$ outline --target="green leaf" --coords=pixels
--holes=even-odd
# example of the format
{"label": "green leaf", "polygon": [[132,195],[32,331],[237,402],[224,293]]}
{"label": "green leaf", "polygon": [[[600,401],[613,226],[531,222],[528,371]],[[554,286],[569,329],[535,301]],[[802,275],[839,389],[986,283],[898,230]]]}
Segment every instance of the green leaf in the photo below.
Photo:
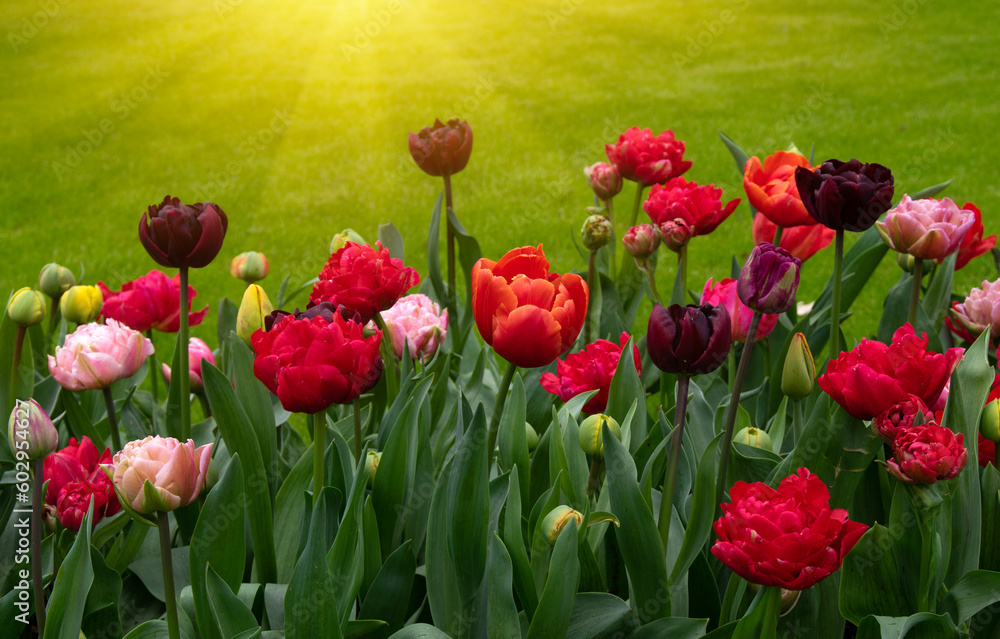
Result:
{"label": "green leaf", "polygon": [[749,158],[748,154],[738,145],[720,130],[717,131],[719,136],[733,157],[738,173],[741,178],[744,174],[745,165]]}
{"label": "green leaf", "polygon": [[643,626],[629,635],[629,639],[659,639],[667,637],[671,639],[696,639],[706,636],[707,620],[703,619],[671,618],[657,620]]}
{"label": "green leaf", "polygon": [[906,617],[870,616],[865,618],[859,626],[857,635],[857,639],[903,639],[908,637],[912,639],[946,639],[950,637],[959,637],[959,633],[949,618],[944,615],[937,615],[925,612]]}
{"label": "green leaf", "polygon": [[389,639],[451,639],[449,635],[434,627],[426,624],[413,624],[402,629],[391,635]]}
{"label": "green leaf", "polygon": [[930,333],[936,335],[940,330],[951,306],[951,294],[955,268],[958,252],[949,256],[937,268],[921,303],[921,307],[925,315],[930,319],[931,329]]}
{"label": "green leaf", "polygon": [[273,534],[275,541],[278,583],[287,583],[295,564],[297,547],[304,509],[302,495],[311,482],[313,466],[312,444],[310,444],[283,482],[275,499],[274,526]]}
{"label": "green leaf", "polygon": [[628,624],[631,620],[631,611],[627,603],[612,594],[593,592],[580,592],[575,598],[568,628],[565,635],[566,639],[600,639],[623,636]]}
{"label": "green leaf", "polygon": [[516,465],[519,475],[520,496],[521,502],[527,502],[529,498],[530,482],[530,465],[525,426],[526,422],[526,399],[524,385],[520,375],[516,374],[513,381],[510,394],[504,409],[498,433],[499,457],[499,463],[502,470],[509,471]]}
{"label": "green leaf", "polygon": [[276,436],[276,427],[269,392],[262,382],[258,380],[253,371],[254,363],[254,354],[235,332],[230,332],[228,342],[228,346],[236,397],[247,416],[257,438],[271,496],[275,495],[278,489],[278,458]]}
{"label": "green leaf", "polygon": [[676,561],[670,575],[670,586],[680,583],[710,537],[715,511],[715,482],[719,447],[721,433],[709,445],[698,464],[693,493],[691,510],[688,519],[682,544]]}
{"label": "green leaf", "polygon": [[[645,401],[636,400],[645,397],[645,389],[636,370],[634,360],[634,339],[630,339],[623,349],[614,375],[610,387],[606,413],[618,421],[622,428],[622,437],[628,446],[630,453],[634,453],[641,443],[646,439],[648,418]],[[637,406],[632,417],[630,428],[626,428],[626,417],[636,402]]]}
{"label": "green leaf", "polygon": [[781,605],[781,587],[763,587],[755,600],[756,604],[744,616],[737,625],[733,635],[733,639],[757,639],[761,637],[774,637],[776,631]]}
{"label": "green leaf", "polygon": [[526,613],[528,620],[532,618],[537,607],[538,597],[524,544],[522,528],[521,490],[520,492],[518,473],[511,471],[509,493],[507,498],[503,532],[503,539],[512,562],[514,587],[520,602]]}
{"label": "green leaf", "polygon": [[[455,563],[450,552],[450,530],[448,516],[450,504],[448,486],[457,465],[452,457],[445,465],[439,477],[432,497],[425,552],[426,556],[426,576],[428,604],[436,624],[456,636],[462,619],[462,603],[457,580]],[[392,637],[404,636],[397,632]]]}
{"label": "green leaf", "polygon": [[352,610],[363,580],[366,557],[365,537],[375,534],[375,531],[365,531],[363,521],[364,498],[368,477],[363,460],[360,460],[356,471],[354,481],[334,543],[326,555],[326,563],[333,582],[337,586],[334,603],[342,628]]}
{"label": "green leaf", "polygon": [[168,627],[167,622],[157,619],[146,622],[138,626],[126,635],[124,639],[161,639],[168,636]]}
{"label": "green leaf", "polygon": [[368,591],[360,610],[359,619],[378,619],[386,621],[391,632],[400,628],[406,620],[407,610],[406,604],[410,599],[410,594],[414,579],[416,564],[411,545],[408,539],[388,557]]}
{"label": "green leaf", "polygon": [[[482,256],[481,250],[478,241],[466,231],[452,209],[446,214],[453,225],[458,252],[459,261],[464,272],[464,280],[467,290],[465,309],[471,311],[472,296],[471,277],[471,271],[474,265]],[[456,322],[471,317],[471,312],[465,312],[462,318],[456,318]]]}
{"label": "green leaf", "polygon": [[948,591],[938,608],[940,612],[950,615],[955,624],[963,624],[979,611],[992,605],[1000,600],[1000,573],[982,570],[975,570],[967,573],[955,584]]}
{"label": "green leaf", "polygon": [[438,245],[440,233],[442,204],[444,193],[442,192],[438,196],[431,216],[427,242],[428,273],[428,280],[435,298],[438,302],[445,303],[449,300],[447,287],[442,277]]}
{"label": "green leaf", "polygon": [[580,568],[578,556],[577,531],[576,521],[571,518],[569,523],[564,527],[555,543],[550,561],[550,570],[540,597],[538,610],[542,613],[533,616],[527,635],[527,639],[560,638],[566,637],[580,576]]}
{"label": "green leaf", "polygon": [[933,197],[947,188],[950,184],[951,180],[930,186],[911,194],[911,199],[915,200]]}
{"label": "green leaf", "polygon": [[[234,593],[222,577],[218,575],[210,564],[206,564],[204,578],[207,588],[207,592],[216,627],[222,637],[235,637],[246,631],[260,628],[259,624],[251,611]],[[199,622],[199,628],[203,630],[203,626]]]}
{"label": "green leaf", "polygon": [[85,634],[102,636],[96,633],[106,633],[113,636],[118,636],[122,634],[122,629],[119,611],[119,600],[122,589],[122,583],[121,576],[115,571],[108,567],[105,559],[93,544],[90,549],[91,563],[94,574],[94,580],[87,595],[82,625],[82,629]]}
{"label": "green leaf", "polygon": [[842,565],[839,598],[840,611],[844,618],[857,625],[864,618],[876,612],[891,616],[904,616],[911,610],[911,605],[901,587],[900,566],[899,559],[893,552],[894,539],[888,528],[875,523],[861,538],[844,560]]}
{"label": "green leaf", "polygon": [[[226,343],[226,339],[229,334],[236,331],[238,314],[239,308],[237,304],[228,298],[224,297],[220,299],[218,308],[217,331],[217,342],[220,346]],[[283,298],[283,293],[287,285],[288,276],[287,275],[281,286],[281,290],[278,298],[279,304],[276,308],[282,308]]]}
{"label": "green leaf", "polygon": [[362,533],[360,539],[363,550],[363,575],[361,584],[360,593],[363,598],[367,597],[368,590],[374,582],[382,566],[382,549],[377,518],[372,502],[372,498],[370,496],[365,499],[362,514]]}
{"label": "green leaf", "polygon": [[93,513],[93,502],[91,502],[80,529],[55,578],[51,597],[48,603],[44,639],[78,639],[88,594],[94,579],[94,571],[91,559],[91,525]]}
{"label": "green leaf", "polygon": [[378,224],[378,240],[382,246],[388,249],[391,257],[405,262],[404,245],[404,241],[402,236],[396,227],[390,222]]}
{"label": "green leaf", "polygon": [[487,639],[521,639],[520,625],[512,588],[512,564],[511,559],[498,535],[494,533],[491,538],[489,561],[487,576],[489,622]]}
{"label": "green leaf", "polygon": [[[981,469],[982,539],[997,539],[1000,534],[1000,473],[992,463]],[[987,543],[982,545],[979,563],[980,568],[993,571],[1000,571],[1000,544],[992,543]]]}
{"label": "green leaf", "polygon": [[313,510],[306,546],[296,565],[289,583],[284,603],[285,619],[285,635],[290,639],[319,637],[342,638],[341,627],[336,604],[336,591],[339,587],[334,583],[327,565],[326,550],[326,501],[318,498]]}
{"label": "green leaf", "polygon": [[416,451],[410,451],[409,446],[412,434],[415,441],[419,406],[412,397],[406,404],[390,431],[383,451],[378,473],[375,474],[372,491],[372,503],[377,519],[382,559],[387,558],[399,545],[402,539],[407,509],[406,490],[408,475],[408,460],[416,455]]}
{"label": "green leaf", "polygon": [[[167,436],[179,438],[181,433],[181,421],[180,408],[181,400],[179,384],[169,384],[165,410],[165,422],[162,426]],[[180,353],[179,344],[180,334],[178,333],[175,343],[173,356],[171,366],[171,370],[178,370],[180,367]],[[220,338],[220,344],[224,344],[224,340]],[[220,311],[223,305],[226,299],[220,305]]]}

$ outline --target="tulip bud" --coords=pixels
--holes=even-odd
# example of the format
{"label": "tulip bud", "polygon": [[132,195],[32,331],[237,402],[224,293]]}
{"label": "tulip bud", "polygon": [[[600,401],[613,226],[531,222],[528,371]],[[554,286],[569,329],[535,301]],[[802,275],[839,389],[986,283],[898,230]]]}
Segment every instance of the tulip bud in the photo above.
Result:
{"label": "tulip bud", "polygon": [[814,386],[816,375],[815,363],[805,336],[801,333],[796,333],[793,337],[784,362],[781,383],[781,391],[792,400],[800,400],[810,395]]}
{"label": "tulip bud", "polygon": [[1000,442],[1000,399],[996,399],[986,404],[981,417],[980,428],[980,433],[987,439],[993,442]]}
{"label": "tulip bud", "polygon": [[781,588],[781,606],[779,616],[782,617],[790,613],[798,602],[801,596],[802,590],[794,590]]}
{"label": "tulip bud", "polygon": [[366,457],[366,470],[369,483],[373,482],[383,452],[368,450]]}
{"label": "tulip bud", "polygon": [[630,228],[623,238],[622,242],[629,254],[633,256],[638,266],[640,267],[644,266],[647,258],[655,252],[659,245],[660,240],[652,224],[643,224]]}
{"label": "tulip bud", "polygon": [[794,302],[799,280],[800,261],[785,250],[766,242],[761,242],[751,252],[741,271],[738,281],[737,292],[740,299],[744,304],[753,310],[769,314],[779,314],[788,311]]}
{"label": "tulip bud", "polygon": [[583,521],[583,514],[565,505],[558,505],[546,515],[541,524],[543,534],[550,545],[554,545],[560,534],[571,518],[576,521],[577,526],[581,525]]}
{"label": "tulip bud", "polygon": [[367,244],[363,237],[351,228],[347,228],[334,236],[330,245],[330,253],[332,254],[343,248],[349,241],[359,244]]}
{"label": "tulip bud", "polygon": [[620,192],[622,187],[622,179],[617,169],[611,164],[600,162],[584,168],[584,174],[590,187],[601,201],[605,201],[609,200]]}
{"label": "tulip bud", "polygon": [[256,330],[264,328],[264,318],[274,310],[271,303],[263,288],[255,284],[250,284],[245,291],[237,316],[237,334],[246,344],[251,345],[251,337]]}
{"label": "tulip bud", "polygon": [[677,218],[660,223],[656,228],[657,233],[666,246],[672,251],[679,253],[686,245],[692,236],[692,228],[682,219]]}
{"label": "tulip bud", "polygon": [[596,459],[603,459],[604,446],[603,441],[603,425],[607,425],[616,438],[621,439],[621,429],[616,420],[605,414],[598,413],[588,417],[580,424],[580,444],[585,453]]}
{"label": "tulip bud", "polygon": [[232,276],[238,279],[251,283],[264,279],[269,274],[269,263],[264,254],[254,251],[249,251],[241,254],[234,258],[231,262],[230,268]]}
{"label": "tulip bud", "polygon": [[103,301],[103,294],[97,286],[77,285],[68,289],[60,299],[60,312],[65,319],[79,324],[85,324],[94,321],[101,313]]}
{"label": "tulip bud", "polygon": [[58,434],[50,418],[37,402],[33,398],[26,401],[18,400],[17,404],[10,415],[8,427],[8,436],[11,446],[16,456],[21,460],[21,453],[27,454],[27,459],[42,459],[54,451],[58,445]]}
{"label": "tulip bud", "polygon": [[43,294],[36,290],[25,287],[15,292],[10,299],[7,311],[9,318],[22,327],[27,327],[40,323],[46,314],[46,302]]}
{"label": "tulip bud", "polygon": [[604,215],[591,215],[585,219],[581,232],[583,245],[590,251],[595,251],[609,243],[614,238],[614,229],[612,223]]}
{"label": "tulip bud", "polygon": [[533,451],[537,446],[539,441],[539,437],[537,433],[530,423],[525,422],[525,426],[527,445],[529,452]]}
{"label": "tulip bud", "polygon": [[734,435],[734,440],[732,441],[759,449],[772,450],[772,443],[770,437],[765,431],[752,427],[748,427],[742,429]]}
{"label": "tulip bud", "polygon": [[39,289],[48,296],[54,299],[60,297],[63,293],[76,284],[75,278],[72,272],[68,269],[56,263],[49,263],[42,268],[39,275]]}

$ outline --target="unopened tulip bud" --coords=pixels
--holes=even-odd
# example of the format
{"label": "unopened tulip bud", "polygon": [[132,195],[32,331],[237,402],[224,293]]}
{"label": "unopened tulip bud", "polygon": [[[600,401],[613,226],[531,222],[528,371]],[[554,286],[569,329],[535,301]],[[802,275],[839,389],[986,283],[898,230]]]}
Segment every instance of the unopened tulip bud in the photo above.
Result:
{"label": "unopened tulip bud", "polygon": [[656,229],[659,236],[663,242],[671,251],[679,253],[686,245],[692,236],[692,229],[683,219],[677,218],[672,220],[668,220],[658,225]]}
{"label": "unopened tulip bud", "polygon": [[580,444],[585,453],[596,459],[603,459],[604,446],[603,437],[603,426],[607,425],[610,430],[617,438],[621,440],[621,429],[616,420],[605,414],[598,413],[588,417],[580,424]]}
{"label": "unopened tulip bud", "polygon": [[368,451],[366,457],[366,469],[369,483],[373,482],[383,452],[373,451]]}
{"label": "unopened tulip bud", "polygon": [[590,251],[595,251],[609,243],[614,238],[614,228],[610,221],[604,215],[591,215],[585,219],[581,231],[583,246]]}
{"label": "unopened tulip bud", "polygon": [[60,299],[60,312],[65,319],[79,324],[84,324],[92,322],[101,314],[103,299],[102,291],[96,286],[77,285],[68,289]]}
{"label": "unopened tulip bud", "polygon": [[660,239],[655,230],[653,224],[642,224],[630,228],[623,238],[622,242],[629,254],[633,256],[637,265],[641,267],[645,265],[646,260],[655,252],[659,245]]}
{"label": "unopened tulip bud", "polygon": [[770,437],[765,431],[752,427],[748,427],[742,429],[734,435],[733,441],[742,444],[756,448],[770,450],[772,449],[772,443]]}
{"label": "unopened tulip bud", "polygon": [[539,441],[539,437],[536,431],[530,424],[526,422],[525,425],[526,436],[528,451],[530,452],[534,450],[537,446]]}
{"label": "unopened tulip bud", "polygon": [[815,363],[805,336],[801,333],[796,333],[793,337],[784,361],[781,383],[781,391],[792,400],[800,400],[810,395],[813,389],[816,377]]}
{"label": "unopened tulip bud", "polygon": [[24,454],[27,459],[42,459],[54,451],[58,445],[58,434],[49,416],[33,398],[26,401],[18,401],[10,416],[8,426],[8,437],[15,456],[20,460]]}
{"label": "unopened tulip bud", "polygon": [[779,314],[788,311],[794,302],[799,280],[800,260],[794,257],[787,251],[766,242],[761,242],[751,252],[741,271],[738,281],[737,292],[740,299],[744,304],[753,310],[769,314]]}
{"label": "unopened tulip bud", "polygon": [[230,268],[232,276],[249,283],[253,283],[263,279],[269,274],[269,263],[264,254],[254,251],[249,251],[241,254],[234,258],[231,262]]}
{"label": "unopened tulip bud", "polygon": [[331,254],[336,252],[346,246],[348,241],[357,243],[358,244],[367,244],[363,237],[351,228],[347,228],[334,236],[331,242],[330,249]]}
{"label": "unopened tulip bud", "polygon": [[996,399],[986,404],[981,417],[980,428],[980,433],[987,439],[994,442],[1000,442],[1000,399]]}
{"label": "unopened tulip bud", "polygon": [[554,545],[561,532],[571,519],[576,521],[577,526],[581,525],[583,521],[583,514],[565,505],[558,505],[546,515],[541,524],[543,534],[550,545]]}
{"label": "unopened tulip bud", "polygon": [[76,284],[75,278],[72,272],[68,269],[56,263],[49,263],[42,268],[39,275],[39,289],[48,296],[54,299],[60,297],[63,293]]}
{"label": "unopened tulip bud", "polygon": [[618,171],[613,165],[604,162],[600,162],[584,168],[584,174],[590,187],[601,201],[605,201],[609,200],[620,192],[622,187],[622,178]]}
{"label": "unopened tulip bud", "polygon": [[46,304],[44,295],[39,291],[25,287],[15,292],[11,298],[7,309],[8,317],[21,327],[27,327],[40,323],[46,314]]}
{"label": "unopened tulip bud", "polygon": [[779,616],[782,617],[790,613],[799,601],[802,591],[803,590],[792,590],[783,588],[781,591],[781,606]]}
{"label": "unopened tulip bud", "polygon": [[256,284],[250,284],[244,293],[237,317],[237,334],[246,344],[251,345],[251,337],[256,330],[264,328],[264,318],[273,311],[272,305],[264,290]]}

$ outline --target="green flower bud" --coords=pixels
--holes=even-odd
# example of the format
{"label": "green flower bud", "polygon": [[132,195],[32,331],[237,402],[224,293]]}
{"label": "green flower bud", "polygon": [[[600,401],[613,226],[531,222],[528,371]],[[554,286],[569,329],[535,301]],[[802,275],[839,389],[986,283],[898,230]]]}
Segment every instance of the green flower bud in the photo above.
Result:
{"label": "green flower bud", "polygon": [[60,299],[60,312],[65,319],[79,324],[84,324],[94,321],[101,313],[103,301],[103,294],[97,286],[75,285],[68,289]]}
{"label": "green flower bud", "polygon": [[614,237],[614,228],[610,221],[604,215],[591,215],[585,219],[581,231],[583,245],[590,251],[594,251],[609,243]]}
{"label": "green flower bud", "polygon": [[530,424],[526,422],[525,425],[527,445],[529,452],[534,450],[537,446],[539,441],[539,436],[535,430]]}
{"label": "green flower bud", "polygon": [[373,481],[383,452],[373,451],[367,451],[366,460],[366,469],[368,476],[368,481],[370,485]]}
{"label": "green flower bud", "polygon": [[244,293],[237,317],[237,334],[246,344],[251,345],[251,336],[255,331],[264,327],[264,318],[273,311],[272,305],[264,290],[259,285],[250,284]]}
{"label": "green flower bud", "polygon": [[263,279],[269,274],[269,263],[264,254],[254,251],[250,251],[241,254],[234,258],[231,262],[230,268],[232,276],[245,282],[252,283]]}
{"label": "green flower bud", "polygon": [[333,237],[330,247],[331,254],[334,253],[345,246],[348,241],[355,242],[359,244],[367,244],[363,237],[351,228],[347,228],[342,231]]}
{"label": "green flower bud", "polygon": [[29,459],[41,459],[54,451],[58,445],[58,434],[50,418],[37,402],[33,398],[26,401],[18,401],[10,416],[8,426],[8,437],[15,456],[18,460]]}
{"label": "green flower bud", "polygon": [[980,425],[980,433],[987,439],[994,442],[1000,442],[1000,399],[996,399],[987,403],[982,413]]}
{"label": "green flower bud", "polygon": [[580,444],[585,453],[596,459],[603,459],[604,446],[603,439],[603,426],[606,424],[614,435],[619,439],[621,438],[621,430],[618,422],[609,416],[599,413],[586,418],[580,425]]}
{"label": "green flower bud", "polygon": [[46,312],[45,296],[39,291],[25,287],[15,292],[11,298],[7,309],[8,317],[22,327],[27,327],[40,323],[45,316]]}
{"label": "green flower bud", "polygon": [[760,449],[772,450],[772,443],[770,437],[765,431],[753,427],[749,427],[741,430],[734,435],[733,441],[745,445]]}
{"label": "green flower bud", "polygon": [[581,525],[583,521],[583,514],[565,505],[558,505],[546,515],[541,524],[543,534],[550,545],[554,545],[561,532],[572,517],[576,522],[577,526]]}
{"label": "green flower bud", "polygon": [[812,392],[816,377],[815,363],[805,336],[801,333],[796,333],[793,337],[784,362],[781,383],[781,391],[792,400],[799,400],[805,398]]}
{"label": "green flower bud", "polygon": [[42,268],[39,274],[39,289],[52,299],[60,297],[63,293],[76,284],[75,278],[72,272],[67,268],[55,263],[49,263]]}

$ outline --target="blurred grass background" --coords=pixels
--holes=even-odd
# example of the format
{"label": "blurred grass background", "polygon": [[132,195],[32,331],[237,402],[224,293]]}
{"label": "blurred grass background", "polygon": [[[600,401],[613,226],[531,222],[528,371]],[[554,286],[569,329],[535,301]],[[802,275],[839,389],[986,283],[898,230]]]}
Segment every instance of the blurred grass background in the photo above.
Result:
{"label": "blurred grass background", "polygon": [[[674,130],[694,163],[686,178],[720,185],[726,198],[745,197],[733,160],[716,134],[721,129],[752,154],[765,155],[794,141],[805,153],[815,144],[815,160],[855,157],[888,165],[897,178],[897,196],[951,179],[946,195],[980,204],[988,233],[1000,232],[997,117],[1000,103],[1000,5],[970,0],[808,3],[787,0],[653,0],[644,2],[444,0],[333,1],[301,0],[27,0],[0,4],[3,152],[0,156],[0,290],[36,285],[39,267],[53,260],[115,288],[155,267],[136,238],[141,213],[168,193],[188,202],[215,201],[231,219],[225,246],[216,263],[192,274],[197,306],[212,303],[211,315],[193,334],[214,340],[215,304],[222,295],[238,301],[244,286],[228,275],[228,261],[243,250],[261,250],[271,259],[272,275],[262,283],[274,299],[282,276],[290,273],[293,286],[318,274],[334,234],[349,226],[374,242],[379,222],[392,221],[406,238],[407,261],[426,276],[426,227],[441,182],[418,171],[407,152],[407,133],[449,116],[467,119],[476,133],[472,161],[454,180],[456,213],[492,259],[514,246],[543,243],[555,270],[586,269],[572,244],[592,199],[580,169],[604,158],[603,146],[629,126]],[[714,235],[692,241],[689,286],[697,291],[708,277],[727,277],[733,254],[741,260],[752,246],[746,202]],[[875,332],[884,295],[900,274],[890,254],[856,304],[844,330],[854,338]],[[805,264],[800,301],[814,298],[832,269],[832,248]],[[973,263],[956,276],[956,293],[997,276],[988,256]],[[619,221],[627,217],[634,187],[628,183],[617,203]],[[661,290],[669,291],[673,273],[661,272]]]}

